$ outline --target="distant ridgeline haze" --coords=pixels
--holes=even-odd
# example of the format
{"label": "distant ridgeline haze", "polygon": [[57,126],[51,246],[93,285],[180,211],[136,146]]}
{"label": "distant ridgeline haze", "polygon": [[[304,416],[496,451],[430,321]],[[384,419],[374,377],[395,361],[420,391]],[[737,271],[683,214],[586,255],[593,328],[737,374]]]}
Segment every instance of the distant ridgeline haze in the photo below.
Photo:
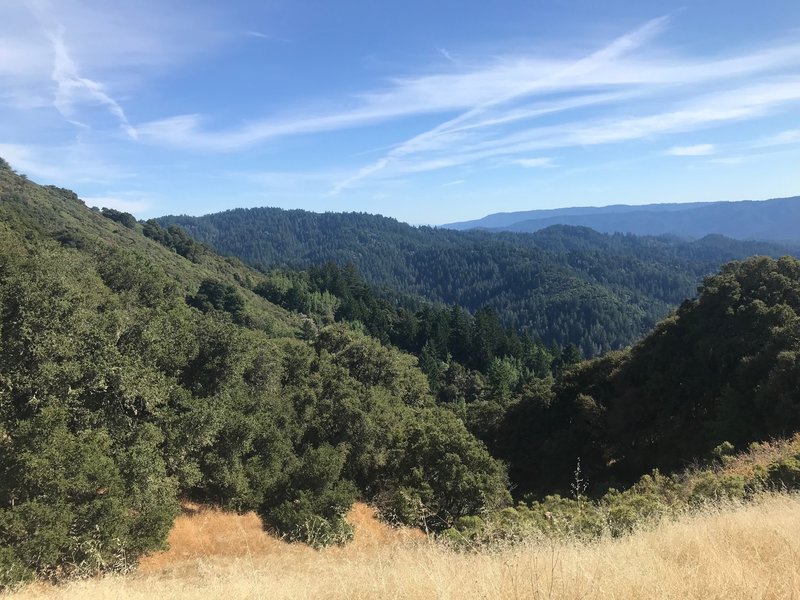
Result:
{"label": "distant ridgeline haze", "polygon": [[708,235],[722,235],[736,239],[800,243],[800,196],[762,201],[719,202],[672,204],[624,205],[525,211],[493,214],[476,220],[446,224],[442,227],[458,230],[483,229],[497,231],[533,232],[555,225],[585,226],[604,233],[630,233],[640,235],[674,235],[689,239],[698,239]]}
{"label": "distant ridgeline haze", "polygon": [[[333,262],[341,267],[352,263],[368,283],[391,290],[388,294],[408,295],[462,307],[472,312],[491,307],[503,324],[549,343],[577,345],[584,357],[624,347],[637,340],[684,299],[693,295],[703,277],[715,271],[723,263],[757,254],[775,257],[796,252],[792,247],[778,243],[739,241],[713,234],[694,241],[671,236],[651,237],[601,234],[589,228],[558,225],[531,234],[460,231],[428,227],[413,227],[390,218],[360,213],[318,213],[272,208],[235,209],[202,217],[168,216],[157,219],[162,226],[179,225],[200,241],[262,269],[301,268]],[[800,201],[781,201],[790,206],[800,206]]]}

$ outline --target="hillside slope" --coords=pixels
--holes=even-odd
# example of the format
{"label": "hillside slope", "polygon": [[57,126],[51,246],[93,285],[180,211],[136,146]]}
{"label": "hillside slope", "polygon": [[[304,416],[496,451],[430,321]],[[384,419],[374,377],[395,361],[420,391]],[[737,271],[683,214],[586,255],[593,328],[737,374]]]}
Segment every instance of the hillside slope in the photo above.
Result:
{"label": "hillside slope", "polygon": [[669,473],[709,454],[722,443],[742,449],[754,441],[790,436],[800,429],[800,260],[789,257],[774,260],[763,256],[726,264],[719,273],[706,279],[697,298],[683,302],[678,310],[628,350],[611,353],[577,365],[549,388],[540,386],[523,393],[519,402],[506,411],[498,431],[482,433],[499,456],[508,461],[512,478],[523,492],[528,488],[542,494],[569,490],[576,460],[593,487],[631,482],[654,467]]}
{"label": "hillside slope", "polygon": [[705,600],[709,598],[795,598],[800,592],[800,498],[792,494],[767,497],[751,505],[713,508],[621,538],[589,543],[549,540],[487,551],[454,551],[438,544],[400,543],[309,552],[295,546],[278,546],[274,552],[260,552],[258,546],[247,556],[204,555],[149,574],[86,580],[55,588],[46,586],[30,587],[9,597],[14,600],[145,600],[156,597],[166,600],[198,600],[210,598],[243,599],[262,597],[266,589],[273,600],[305,598],[382,600],[389,597],[423,600],[432,598],[495,599],[541,598],[624,599]]}
{"label": "hillside slope", "polygon": [[203,280],[214,279],[235,286],[245,299],[248,312],[260,321],[259,325],[274,335],[293,335],[301,322],[298,317],[268,302],[250,290],[261,275],[235,259],[221,257],[214,252],[198,247],[194,260],[188,260],[175,251],[142,235],[142,226],[136,223],[126,226],[102,215],[100,211],[88,209],[73,191],[53,186],[40,186],[15,174],[0,158],[0,222],[18,235],[25,236],[30,242],[57,241],[62,247],[87,252],[100,247],[133,251],[151,265],[158,267],[182,294],[195,293]]}
{"label": "hillside slope", "polygon": [[528,331],[548,343],[577,344],[586,356],[624,347],[640,337],[685,298],[693,295],[700,280],[725,262],[757,254],[779,256],[790,251],[776,244],[742,242],[714,236],[691,242],[668,238],[603,235],[586,228],[555,227],[533,234],[493,234],[479,231],[463,232],[410,226],[388,218],[364,214],[311,213],[306,211],[261,208],[238,209],[201,217],[162,217],[162,225],[178,224],[203,243],[265,269],[284,266],[303,267],[333,261],[342,266],[352,262],[370,283],[475,311],[489,305],[506,325]]}
{"label": "hillside slope", "polygon": [[347,542],[353,530],[344,517],[356,498],[372,501],[388,519],[415,524],[421,518],[439,528],[454,517],[508,502],[506,473],[452,412],[436,405],[417,360],[341,324],[309,332],[299,328],[302,318],[280,309],[251,291],[265,276],[197,245],[179,231],[150,228],[117,211],[91,212],[72,192],[36,185],[0,162],[0,588],[35,577],[53,580],[132,568],[142,554],[161,548],[179,508],[178,497],[239,511],[255,511],[266,529],[315,545]]}

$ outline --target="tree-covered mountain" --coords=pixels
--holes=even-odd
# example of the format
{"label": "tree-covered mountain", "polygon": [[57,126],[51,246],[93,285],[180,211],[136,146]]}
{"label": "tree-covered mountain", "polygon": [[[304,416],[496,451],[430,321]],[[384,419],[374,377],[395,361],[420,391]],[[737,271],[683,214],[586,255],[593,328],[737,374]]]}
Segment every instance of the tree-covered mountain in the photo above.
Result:
{"label": "tree-covered mountain", "polygon": [[0,586],[33,576],[56,578],[130,568],[142,554],[162,547],[182,497],[234,510],[256,510],[266,527],[290,538],[318,544],[346,541],[352,530],[343,517],[356,497],[372,502],[386,518],[413,524],[423,517],[433,527],[508,501],[506,470],[467,429],[455,412],[437,405],[416,359],[342,324],[328,324],[309,333],[304,328],[307,318],[280,308],[255,292],[267,278],[234,259],[223,259],[176,229],[146,229],[124,212],[89,210],[71,191],[35,185],[0,161]]}
{"label": "tree-covered mountain", "polygon": [[426,374],[432,391],[441,403],[468,402],[496,397],[506,397],[511,391],[532,378],[545,378],[562,372],[581,358],[576,346],[547,346],[525,334],[519,336],[513,328],[504,328],[492,309],[482,309],[472,315],[461,307],[441,305],[407,298],[406,306],[391,302],[364,281],[351,265],[342,269],[332,263],[302,271],[270,271],[253,291],[282,307],[299,312],[306,316],[303,326],[304,335],[312,339],[321,323],[345,322],[379,340],[418,357],[420,369]]}
{"label": "tree-covered mountain", "polygon": [[800,430],[800,261],[790,257],[780,258],[757,257],[725,265],[720,272],[706,279],[697,298],[688,301],[633,347],[579,364],[552,385],[530,386],[505,412],[494,428],[482,434],[496,454],[509,462],[511,479],[524,491],[531,490],[540,494],[569,489],[572,469],[579,458],[583,475],[596,489],[631,482],[649,469],[658,468],[667,473],[706,456],[721,443],[744,449],[752,441],[789,436]]}
{"label": "tree-covered mountain", "polygon": [[585,226],[603,233],[629,233],[639,235],[674,235],[689,239],[698,239],[708,235],[719,235],[742,240],[763,240],[800,244],[800,234],[795,224],[800,222],[800,196],[762,201],[750,201],[678,204],[621,205],[496,213],[477,220],[447,224],[442,227],[459,230],[467,230],[477,228],[498,231],[533,232],[555,225]]}
{"label": "tree-covered mountain", "polygon": [[[232,258],[222,258],[178,227],[140,222],[119,210],[90,210],[69,190],[38,186],[0,162],[0,588],[35,576],[52,579],[129,569],[142,554],[161,548],[182,499],[259,514],[266,529],[317,545],[347,541],[352,531],[343,516],[356,498],[372,503],[388,521],[423,524],[436,530],[487,520],[513,524],[518,517],[547,531],[560,523],[584,523],[603,512],[621,532],[636,526],[638,515],[717,497],[743,497],[753,480],[798,486],[800,469],[796,456],[746,480],[712,473],[687,487],[674,478],[645,475],[655,468],[670,472],[756,441],[792,434],[800,428],[800,260],[757,257],[729,264],[705,280],[698,297],[688,300],[633,347],[579,363],[574,347],[549,347],[502,325],[490,309],[475,312],[418,301],[397,304],[369,286],[353,268],[326,264],[303,271],[287,269],[259,272]],[[627,282],[646,276],[635,269],[669,253],[678,261],[730,250],[732,241],[716,237],[697,245],[564,228],[547,230],[537,237],[500,236],[509,254],[528,247],[551,259],[554,271],[576,276],[593,268],[614,272],[608,281]],[[586,494],[602,498],[589,511]],[[634,247],[641,262],[626,262]],[[574,500],[552,496],[573,491]]]}
{"label": "tree-covered mountain", "polygon": [[585,357],[624,347],[636,340],[685,298],[693,295],[701,279],[727,261],[757,254],[779,256],[790,251],[776,244],[736,241],[712,235],[692,242],[670,237],[646,237],[600,234],[589,229],[559,226],[531,234],[463,232],[426,227],[413,227],[388,218],[365,214],[317,213],[272,208],[238,209],[200,217],[164,217],[158,220],[163,225],[179,224],[200,241],[266,270],[278,267],[303,268],[331,261],[339,265],[353,264],[369,283],[438,302],[459,305],[473,312],[489,306],[504,324],[551,343],[578,345]]}

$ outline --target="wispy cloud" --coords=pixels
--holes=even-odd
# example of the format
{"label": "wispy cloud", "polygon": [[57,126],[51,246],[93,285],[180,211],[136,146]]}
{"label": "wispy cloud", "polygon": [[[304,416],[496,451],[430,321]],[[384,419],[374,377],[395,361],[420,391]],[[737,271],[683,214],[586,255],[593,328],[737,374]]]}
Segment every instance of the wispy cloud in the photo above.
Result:
{"label": "wispy cloud", "polygon": [[550,157],[539,157],[535,158],[528,158],[516,159],[512,163],[527,168],[550,168],[555,167],[554,160]]}
{"label": "wispy cloud", "polygon": [[800,129],[794,129],[790,130],[786,130],[770,136],[759,139],[754,144],[755,147],[763,147],[787,145],[800,143]]}
{"label": "wispy cloud", "polygon": [[26,175],[39,176],[48,176],[51,171],[51,167],[41,162],[35,154],[33,150],[23,145],[0,143],[0,156],[7,160],[13,168]]}
{"label": "wispy cloud", "polygon": [[71,57],[64,40],[64,28],[60,24],[57,29],[48,33],[53,49],[54,61],[52,73],[52,78],[56,85],[54,105],[59,112],[69,121],[82,127],[89,127],[84,123],[76,120],[77,107],[86,102],[100,105],[106,108],[119,122],[123,130],[133,139],[137,138],[136,130],[131,126],[123,109],[106,91],[104,85],[96,81],[82,76]]}
{"label": "wispy cloud", "polygon": [[675,146],[668,149],[665,153],[672,156],[704,156],[712,154],[715,152],[715,146],[712,144],[696,144],[698,145],[680,146]]}
{"label": "wispy cloud", "polygon": [[456,144],[448,145],[432,151],[430,147],[418,152],[407,151],[414,141],[360,171],[333,188],[336,193],[366,177],[385,171],[390,177],[405,172],[415,172],[467,164],[494,158],[539,152],[557,148],[580,147],[617,143],[650,138],[654,136],[688,132],[711,127],[728,122],[761,116],[786,103],[800,101],[800,79],[775,82],[697,97],[690,102],[674,107],[670,110],[643,116],[618,119],[598,117],[549,126],[532,127],[508,133],[479,132],[468,139],[460,138]]}
{"label": "wispy cloud", "polygon": [[723,157],[711,159],[712,160],[708,161],[714,164],[727,165],[738,165],[747,162],[749,157],[743,156],[731,156],[729,157]]}
{"label": "wispy cloud", "polygon": [[203,129],[205,118],[198,114],[181,115],[147,123],[136,128],[137,134],[142,140],[181,148],[205,151],[226,152],[241,150],[270,139],[289,136],[352,128],[385,120],[389,115],[378,110],[370,111],[355,111],[285,120],[261,121],[236,130],[213,130]]}
{"label": "wispy cloud", "polygon": [[[141,0],[135,3],[109,3],[99,0],[4,0],[0,30],[0,109],[29,110],[50,106],[78,125],[92,125],[93,113],[110,114],[131,140],[136,135],[118,98],[130,94],[141,82],[146,71],[171,66],[220,41],[222,36],[209,27],[209,9],[186,0],[176,0],[166,3],[155,0]],[[192,12],[192,20],[185,17],[189,8]],[[42,103],[42,98],[51,98],[48,104]]]}
{"label": "wispy cloud", "polygon": [[245,31],[244,34],[245,35],[249,37],[253,37],[266,40],[273,40],[272,36],[265,34],[261,32],[255,31],[249,30],[251,31]]}
{"label": "wispy cloud", "polygon": [[[364,178],[378,173],[409,156],[424,151],[449,145],[455,140],[462,147],[465,138],[458,133],[468,128],[482,128],[486,124],[497,124],[498,116],[486,119],[486,115],[498,107],[506,106],[515,100],[549,92],[580,89],[586,86],[586,76],[641,44],[660,31],[667,21],[665,17],[651,21],[634,31],[619,37],[596,52],[555,69],[550,67],[511,82],[500,79],[504,82],[495,93],[474,104],[465,112],[401,144],[383,158],[362,169],[355,175],[334,186],[331,193],[336,194]],[[449,158],[429,159],[422,161],[423,170],[448,167],[465,162]],[[536,110],[531,114],[518,117],[523,119],[541,116]],[[520,116],[519,105],[511,109]],[[573,108],[572,102],[568,101],[564,109]],[[527,105],[522,111],[523,115],[531,109]],[[405,170],[418,170],[413,166],[407,166]],[[563,109],[553,107],[552,113]],[[507,118],[500,117],[499,120],[508,122]],[[461,157],[467,156],[462,152]]]}
{"label": "wispy cloud", "polygon": [[443,188],[447,187],[451,187],[461,185],[465,183],[465,180],[461,179],[457,180],[450,181],[439,186]]}
{"label": "wispy cloud", "polygon": [[446,48],[441,47],[437,47],[436,51],[448,61],[453,64],[457,64],[457,62]]}
{"label": "wispy cloud", "polygon": [[153,207],[153,202],[147,198],[137,197],[136,192],[128,196],[122,196],[118,195],[112,196],[94,196],[82,198],[87,206],[111,208],[135,214],[145,212]]}
{"label": "wispy cloud", "polygon": [[[800,67],[800,44],[779,45],[742,55],[700,59],[672,56],[667,52],[641,53],[668,25],[669,19],[661,16],[584,56],[549,58],[533,55],[507,55],[472,64],[459,64],[445,72],[393,78],[384,89],[358,92],[340,101],[340,110],[315,109],[250,121],[239,127],[213,126],[213,119],[199,114],[176,115],[135,126],[140,139],[148,143],[198,151],[236,152],[277,138],[359,128],[419,115],[444,114],[444,120],[437,126],[397,144],[382,157],[358,169],[331,188],[334,194],[369,177],[443,168],[493,156],[518,154],[561,146],[622,142],[654,135],[693,130],[741,118],[752,118],[780,104],[797,100],[787,88],[796,82],[779,79],[786,69]],[[583,119],[582,109],[606,106],[627,108],[629,115],[634,101],[644,101],[661,109],[640,117],[612,118],[597,110],[592,120]],[[750,95],[737,100],[735,108],[721,112],[691,100],[711,97],[722,86],[727,86],[721,94]],[[560,114],[568,125],[555,127],[549,124],[519,129],[520,125],[538,121]],[[582,118],[562,116],[570,112]],[[557,133],[566,143],[553,139]]]}
{"label": "wispy cloud", "polygon": [[69,183],[109,183],[130,177],[132,173],[109,163],[93,149],[79,144],[45,146],[47,147],[17,144],[0,143],[0,156],[9,162],[13,168],[20,172],[45,182],[63,185]]}
{"label": "wispy cloud", "polygon": [[[615,72],[609,82],[605,74],[595,73],[601,65],[630,50],[661,30],[667,20],[661,18],[649,22],[634,32],[624,35],[590,56],[574,60],[561,60],[514,56],[498,58],[487,64],[472,65],[453,73],[394,78],[386,90],[356,93],[350,99],[351,108],[347,110],[283,116],[252,121],[242,128],[215,130],[203,129],[204,117],[196,114],[179,115],[141,125],[138,129],[143,138],[182,147],[232,151],[245,148],[276,137],[352,128],[415,115],[468,110],[445,125],[452,128],[496,106],[538,93],[551,93],[594,88],[598,86],[632,83],[637,79],[623,76],[624,69]],[[514,118],[531,118],[523,112]]]}

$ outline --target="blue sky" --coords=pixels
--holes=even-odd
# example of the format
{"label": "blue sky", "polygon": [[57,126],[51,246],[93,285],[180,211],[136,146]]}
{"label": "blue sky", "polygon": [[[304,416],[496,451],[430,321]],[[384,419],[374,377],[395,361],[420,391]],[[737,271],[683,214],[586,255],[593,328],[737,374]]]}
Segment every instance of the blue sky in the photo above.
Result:
{"label": "blue sky", "polygon": [[3,0],[0,22],[0,156],[37,181],[72,188],[91,205],[115,207],[144,218],[170,213],[204,214],[244,205],[379,213],[417,224],[465,220],[494,212],[581,205],[750,199],[800,195],[800,0],[686,0],[682,3],[657,0],[417,1],[392,2],[284,0],[214,2],[193,0]]}

